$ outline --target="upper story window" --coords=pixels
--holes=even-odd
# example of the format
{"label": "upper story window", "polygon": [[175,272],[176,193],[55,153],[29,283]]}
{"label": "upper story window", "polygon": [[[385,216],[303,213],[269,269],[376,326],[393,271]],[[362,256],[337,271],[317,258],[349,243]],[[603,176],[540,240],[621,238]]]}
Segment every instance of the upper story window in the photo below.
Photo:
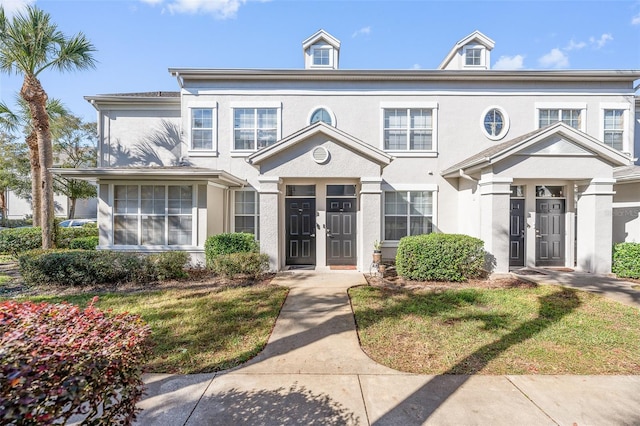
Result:
{"label": "upper story window", "polygon": [[481,125],[487,137],[492,140],[498,140],[503,138],[509,130],[509,120],[505,111],[499,107],[490,107],[483,113]]}
{"label": "upper story window", "polygon": [[331,126],[335,126],[335,118],[333,114],[330,110],[324,107],[319,107],[312,111],[309,120],[309,124],[313,124],[317,122],[323,122]]}
{"label": "upper story window", "polygon": [[541,128],[558,122],[562,122],[576,129],[581,129],[582,125],[582,111],[579,109],[539,109],[539,127]]}
{"label": "upper story window", "polygon": [[482,60],[482,48],[476,47],[472,47],[474,48],[469,48],[465,49],[465,65],[470,66],[479,66],[483,65]]}
{"label": "upper story window", "polygon": [[209,108],[191,108],[191,149],[196,150],[213,150],[213,144],[214,118],[213,109]]}
{"label": "upper story window", "polygon": [[384,108],[383,129],[384,150],[395,151],[430,151],[434,149],[433,138],[433,109],[429,108]]}
{"label": "upper story window", "polygon": [[314,47],[313,50],[313,65],[320,66],[327,66],[331,65],[330,60],[331,48],[327,47]]}
{"label": "upper story window", "polygon": [[604,109],[603,136],[603,142],[607,145],[613,148],[621,151],[624,150],[624,110],[620,109]]}
{"label": "upper story window", "polygon": [[279,136],[279,108],[234,108],[234,133],[233,137],[235,150],[248,151],[254,151],[271,145],[275,143]]}

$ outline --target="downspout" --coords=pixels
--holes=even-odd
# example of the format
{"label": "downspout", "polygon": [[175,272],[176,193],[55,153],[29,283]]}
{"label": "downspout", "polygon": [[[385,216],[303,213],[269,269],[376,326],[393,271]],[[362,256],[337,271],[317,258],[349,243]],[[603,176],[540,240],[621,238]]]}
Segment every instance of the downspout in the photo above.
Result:
{"label": "downspout", "polygon": [[184,79],[180,76],[179,72],[172,72],[173,76],[177,79],[180,89],[183,89],[184,87]]}
{"label": "downspout", "polygon": [[92,106],[96,109],[97,113],[97,129],[96,129],[98,137],[98,141],[97,154],[99,161],[98,167],[104,167],[103,160],[103,147],[104,143],[103,124],[103,114],[100,108],[93,98],[90,102]]}

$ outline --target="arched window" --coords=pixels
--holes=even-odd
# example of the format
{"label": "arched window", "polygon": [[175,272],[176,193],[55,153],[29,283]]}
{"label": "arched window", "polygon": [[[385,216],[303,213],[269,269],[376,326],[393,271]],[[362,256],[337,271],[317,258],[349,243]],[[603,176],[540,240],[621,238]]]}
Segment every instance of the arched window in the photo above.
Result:
{"label": "arched window", "polygon": [[335,124],[335,120],[333,115],[327,108],[321,107],[314,110],[310,116],[309,124],[313,124],[320,121],[332,126],[336,125]]}

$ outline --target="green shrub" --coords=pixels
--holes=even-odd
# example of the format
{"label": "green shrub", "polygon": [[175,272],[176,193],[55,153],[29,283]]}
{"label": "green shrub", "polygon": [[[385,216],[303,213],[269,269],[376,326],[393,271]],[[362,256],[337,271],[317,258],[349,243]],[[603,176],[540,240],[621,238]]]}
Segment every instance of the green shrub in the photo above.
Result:
{"label": "green shrub", "polygon": [[619,276],[619,277],[640,279],[640,243],[619,243],[614,246],[613,253],[613,259],[612,272]]}
{"label": "green shrub", "polygon": [[82,309],[66,303],[56,304],[8,301],[0,302],[0,345],[1,349],[0,376],[0,423],[18,425],[66,424],[72,415],[81,414],[86,418],[82,424],[131,424],[136,416],[136,404],[143,396],[142,367],[148,356],[150,328],[137,316],[128,314],[108,315],[93,306],[95,297],[89,307]]}
{"label": "green shrub", "polygon": [[7,229],[0,231],[0,253],[9,254],[16,256],[20,253],[30,250],[37,249],[42,247],[42,242],[41,227],[32,227],[30,228],[19,228]]}
{"label": "green shrub", "polygon": [[189,259],[189,253],[182,251],[170,251],[150,255],[146,258],[152,269],[151,273],[156,279],[161,281],[169,279],[186,278],[187,274],[184,268]]}
{"label": "green shrub", "polygon": [[109,251],[81,250],[35,250],[19,255],[18,260],[21,274],[26,284],[31,285],[41,285],[54,284],[68,286],[77,286],[108,283],[119,283],[131,281],[138,282],[149,282],[156,278],[149,273],[153,268],[148,268],[148,262],[145,257],[133,253]]}
{"label": "green shrub", "polygon": [[483,272],[484,256],[483,241],[466,235],[433,233],[431,234],[405,237],[400,240],[396,257],[396,263],[397,273],[406,279],[421,281],[452,281],[459,282],[480,276]]}
{"label": "green shrub", "polygon": [[208,267],[212,267],[215,260],[218,256],[235,253],[258,252],[259,250],[259,246],[255,239],[255,235],[248,233],[223,233],[207,238],[205,245],[205,252],[206,264]]}
{"label": "green shrub", "polygon": [[69,243],[69,249],[93,250],[95,250],[99,243],[99,236],[89,236],[87,237],[81,237],[72,239]]}
{"label": "green shrub", "polygon": [[212,268],[215,273],[229,278],[233,278],[240,275],[246,275],[253,279],[257,279],[261,275],[269,269],[269,260],[268,255],[255,252],[242,252],[217,256],[213,262]]}
{"label": "green shrub", "polygon": [[70,245],[73,240],[78,238],[93,237],[98,237],[98,228],[93,224],[89,224],[82,227],[56,227],[56,247],[63,249],[68,248],[72,248]]}

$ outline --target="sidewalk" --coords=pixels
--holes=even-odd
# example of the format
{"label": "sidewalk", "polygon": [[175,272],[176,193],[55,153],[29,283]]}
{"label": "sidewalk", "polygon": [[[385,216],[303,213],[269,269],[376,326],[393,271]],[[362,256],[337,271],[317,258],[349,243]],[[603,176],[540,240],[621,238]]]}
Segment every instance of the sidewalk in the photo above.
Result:
{"label": "sidewalk", "polygon": [[[292,288],[265,350],[250,362],[234,369],[219,373],[191,375],[147,375],[148,396],[138,404],[143,410],[137,419],[140,425],[280,425],[284,424],[317,425],[417,425],[421,424],[438,425],[631,425],[640,423],[640,376],[430,376],[401,373],[375,363],[361,351],[346,290],[352,286],[366,283],[361,273],[341,271],[323,273],[302,271],[278,274],[275,283]],[[582,277],[570,279],[572,285],[593,285],[594,281]],[[615,283],[606,282],[607,291],[614,292]],[[546,280],[567,278],[546,275]],[[639,300],[629,293],[630,299]]]}

